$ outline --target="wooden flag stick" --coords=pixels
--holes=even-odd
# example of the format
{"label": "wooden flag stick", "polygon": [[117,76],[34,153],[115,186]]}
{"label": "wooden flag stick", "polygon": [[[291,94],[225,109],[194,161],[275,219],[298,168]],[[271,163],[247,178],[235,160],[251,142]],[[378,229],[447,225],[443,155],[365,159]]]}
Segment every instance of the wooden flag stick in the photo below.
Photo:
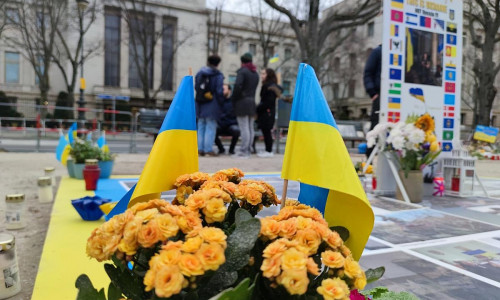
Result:
{"label": "wooden flag stick", "polygon": [[279,209],[283,209],[285,206],[286,202],[287,190],[288,184],[288,180],[286,179],[284,179],[283,189],[281,201],[281,208]]}
{"label": "wooden flag stick", "polygon": [[188,73],[191,77],[193,74],[192,69],[190,66],[188,69]]}

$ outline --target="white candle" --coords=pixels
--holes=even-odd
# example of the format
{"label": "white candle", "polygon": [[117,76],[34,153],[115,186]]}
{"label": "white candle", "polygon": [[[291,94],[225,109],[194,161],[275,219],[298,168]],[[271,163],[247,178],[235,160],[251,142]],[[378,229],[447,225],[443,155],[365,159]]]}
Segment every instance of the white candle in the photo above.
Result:
{"label": "white candle", "polygon": [[47,176],[51,177],[51,186],[55,187],[56,183],[55,172],[55,167],[47,167],[43,170],[45,171],[45,176]]}
{"label": "white candle", "polygon": [[16,294],[20,292],[21,288],[17,258],[15,246],[15,240],[14,236],[8,233],[0,233],[0,270],[2,270],[0,273],[0,299],[5,299],[11,297]]}
{"label": "white candle", "polygon": [[7,195],[5,200],[6,202],[5,218],[6,224],[6,229],[20,229],[25,227],[24,212],[24,206],[25,194],[10,194],[12,195]]}
{"label": "white candle", "polygon": [[45,203],[54,201],[53,200],[53,195],[51,182],[51,178],[49,177],[39,177],[38,180],[38,198],[40,203]]}

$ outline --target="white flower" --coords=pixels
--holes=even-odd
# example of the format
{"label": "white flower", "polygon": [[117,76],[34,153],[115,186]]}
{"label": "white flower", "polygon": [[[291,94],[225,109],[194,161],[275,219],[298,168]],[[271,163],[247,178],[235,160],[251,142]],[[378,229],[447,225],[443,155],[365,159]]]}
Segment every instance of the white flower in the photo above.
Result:
{"label": "white flower", "polygon": [[425,132],[422,130],[413,126],[413,130],[410,131],[408,137],[409,141],[414,144],[419,144],[425,141]]}
{"label": "white flower", "polygon": [[395,136],[392,140],[392,145],[395,150],[402,150],[405,144],[405,140],[403,136],[397,135],[399,136]]}

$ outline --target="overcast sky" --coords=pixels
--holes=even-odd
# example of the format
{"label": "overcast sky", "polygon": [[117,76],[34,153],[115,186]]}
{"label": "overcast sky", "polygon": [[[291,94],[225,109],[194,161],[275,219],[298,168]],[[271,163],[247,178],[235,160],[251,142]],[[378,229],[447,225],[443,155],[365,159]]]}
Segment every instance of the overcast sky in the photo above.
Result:
{"label": "overcast sky", "polygon": [[[259,1],[262,3],[263,8],[270,8],[263,0],[210,0],[206,0],[207,7],[211,8],[215,8],[218,4],[223,3],[223,10],[233,12],[245,14],[251,14],[249,8],[249,2],[255,7],[257,7]],[[281,4],[286,3],[286,5],[291,5],[295,6],[298,1],[305,4],[308,0],[277,0],[276,3]],[[324,9],[336,3],[343,1],[344,0],[321,0],[321,9]]]}

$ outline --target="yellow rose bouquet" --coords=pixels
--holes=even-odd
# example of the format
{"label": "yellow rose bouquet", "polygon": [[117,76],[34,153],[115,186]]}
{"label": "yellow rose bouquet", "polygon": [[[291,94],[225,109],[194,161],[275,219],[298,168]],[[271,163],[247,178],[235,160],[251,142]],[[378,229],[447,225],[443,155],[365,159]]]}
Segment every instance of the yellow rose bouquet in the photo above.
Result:
{"label": "yellow rose bouquet", "polygon": [[347,228],[329,226],[318,210],[294,201],[287,201],[287,206],[276,215],[259,219],[254,216],[264,207],[280,203],[273,187],[263,181],[245,180],[243,172],[235,168],[220,171],[212,175],[199,172],[179,176],[176,181],[176,195],[172,203],[158,199],[137,204],[101,225],[92,232],[87,243],[87,255],[99,261],[112,261],[103,267],[111,280],[106,298],[104,290],[96,291],[86,275],[81,275],[75,284],[79,290],[78,299],[107,299],[111,300],[126,299],[287,299],[294,297],[306,299],[349,299],[352,290],[363,289],[368,281],[381,276],[384,270],[370,270],[365,273],[353,258],[349,249],[344,243],[348,236]]}

